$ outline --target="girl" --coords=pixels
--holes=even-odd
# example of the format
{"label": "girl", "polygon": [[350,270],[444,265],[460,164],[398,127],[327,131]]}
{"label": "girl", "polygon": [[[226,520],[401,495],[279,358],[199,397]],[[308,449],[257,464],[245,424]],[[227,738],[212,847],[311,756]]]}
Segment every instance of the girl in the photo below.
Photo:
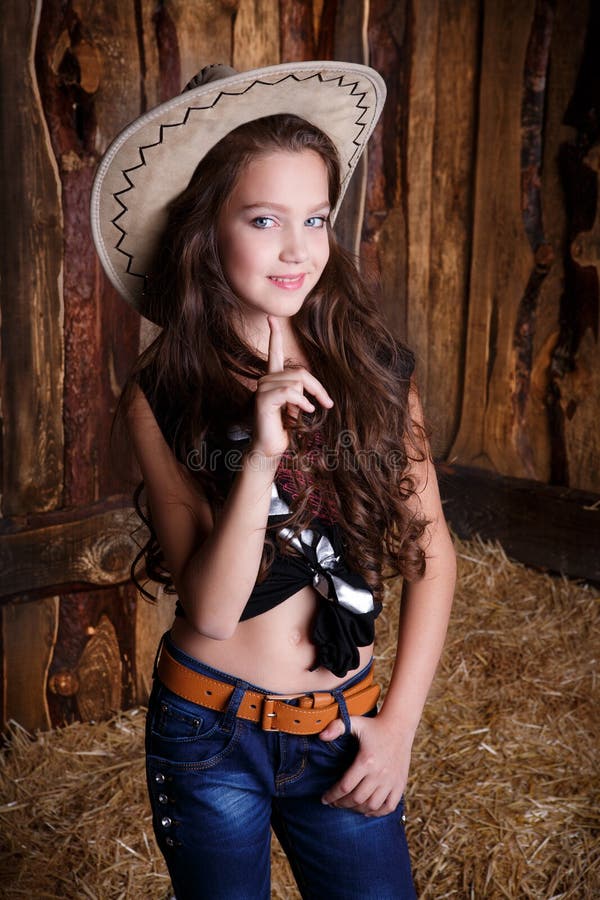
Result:
{"label": "girl", "polygon": [[[97,174],[92,201],[93,232],[106,271],[126,299],[163,327],[134,366],[120,403],[143,480],[150,539],[143,549],[147,573],[177,595],[176,620],[159,647],[147,721],[147,772],[154,827],[178,900],[268,898],[270,891],[270,827],[275,828],[304,898],[413,898],[414,894],[403,826],[403,802],[412,742],[444,641],[455,578],[454,553],[445,523],[412,374],[413,355],[392,338],[350,256],[337,245],[331,226],[348,179],[380,112],[384,83],[370,68],[340,63],[299,63],[235,75],[212,66],[195,79],[187,92],[136,121],[111,146]],[[384,576],[405,576],[396,660],[389,690],[379,712],[372,666],[374,623],[381,606]]]}

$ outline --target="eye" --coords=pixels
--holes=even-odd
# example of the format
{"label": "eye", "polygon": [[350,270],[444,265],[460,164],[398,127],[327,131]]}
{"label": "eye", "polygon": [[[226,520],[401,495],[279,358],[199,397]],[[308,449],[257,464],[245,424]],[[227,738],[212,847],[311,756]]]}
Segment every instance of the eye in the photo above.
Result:
{"label": "eye", "polygon": [[323,228],[326,223],[326,217],[322,216],[312,216],[305,221],[305,225],[307,225],[311,228]]}
{"label": "eye", "polygon": [[269,228],[274,227],[275,223],[273,219],[269,217],[265,216],[258,216],[252,220],[251,224],[257,228],[261,229],[265,229]]}

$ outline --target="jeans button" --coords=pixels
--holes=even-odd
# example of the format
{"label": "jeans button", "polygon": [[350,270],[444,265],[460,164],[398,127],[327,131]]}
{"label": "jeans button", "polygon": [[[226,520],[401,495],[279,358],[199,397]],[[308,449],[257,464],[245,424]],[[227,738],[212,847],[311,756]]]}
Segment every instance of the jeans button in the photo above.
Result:
{"label": "jeans button", "polygon": [[154,779],[156,783],[161,784],[165,782],[165,778],[164,774],[159,772],[155,774]]}
{"label": "jeans button", "polygon": [[166,842],[167,846],[172,847],[175,845],[175,842],[173,838],[169,836],[165,839],[165,844]]}
{"label": "jeans button", "polygon": [[161,804],[166,804],[168,801],[168,797],[165,793],[160,793],[158,796],[158,802]]}
{"label": "jeans button", "polygon": [[167,816],[163,816],[161,820],[161,824],[163,828],[169,828],[172,824],[172,819]]}

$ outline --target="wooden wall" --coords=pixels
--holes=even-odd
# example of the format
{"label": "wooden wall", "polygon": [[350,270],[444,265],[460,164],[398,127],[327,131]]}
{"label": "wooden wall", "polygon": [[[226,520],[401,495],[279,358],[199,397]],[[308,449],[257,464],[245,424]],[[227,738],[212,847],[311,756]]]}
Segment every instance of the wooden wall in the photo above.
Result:
{"label": "wooden wall", "polygon": [[[224,61],[239,69],[291,60],[333,58],[372,63],[386,79],[390,96],[361,171],[344,205],[337,229],[346,245],[360,250],[364,266],[382,279],[382,302],[391,325],[417,351],[419,380],[438,458],[494,473],[593,492],[600,492],[598,306],[600,144],[598,132],[598,11],[586,0],[301,0],[114,0],[24,0],[8,5],[0,25],[2,81],[0,194],[6,222],[0,239],[2,274],[2,499],[0,527],[2,678],[2,715],[35,729],[77,718],[96,718],[147,696],[155,639],[169,623],[170,604],[155,609],[138,596],[128,580],[137,521],[130,509],[131,485],[110,454],[107,438],[113,411],[129,365],[150,332],[103,278],[87,226],[89,192],[96,165],[114,134],[132,118],[178,91],[204,64]],[[367,198],[364,219],[356,225],[363,187]]]}

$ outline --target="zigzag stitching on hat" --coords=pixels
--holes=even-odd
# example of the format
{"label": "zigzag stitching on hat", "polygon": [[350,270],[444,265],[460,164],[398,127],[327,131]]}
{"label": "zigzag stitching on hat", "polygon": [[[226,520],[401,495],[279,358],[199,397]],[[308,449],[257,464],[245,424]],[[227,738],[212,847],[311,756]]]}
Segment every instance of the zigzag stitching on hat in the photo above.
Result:
{"label": "zigzag stitching on hat", "polygon": [[[165,129],[178,127],[187,124],[190,113],[195,110],[199,111],[213,108],[223,96],[242,96],[257,84],[268,86],[277,85],[290,78],[300,83],[316,77],[322,83],[337,82],[338,87],[351,87],[350,96],[357,97],[356,109],[362,111],[354,123],[360,129],[356,137],[352,139],[355,149],[347,163],[349,171],[352,166],[352,161],[361,147],[360,138],[367,126],[367,122],[361,120],[370,108],[360,102],[366,97],[366,91],[360,92],[358,88],[358,81],[344,83],[344,74],[338,76],[324,77],[319,72],[303,77],[299,77],[294,73],[287,74],[277,81],[269,82],[257,79],[250,84],[242,91],[230,92],[224,91],[219,93],[213,102],[205,106],[196,107],[192,106],[187,108],[183,119],[179,122],[159,125],[159,139],[148,145],[144,145],[138,148],[140,162],[121,171],[127,183],[126,187],[112,194],[122,210],[110,221],[121,234],[113,249],[127,257],[126,273],[145,280],[146,276],[131,269],[133,261],[133,254],[120,247],[127,235],[127,231],[118,223],[120,218],[128,211],[128,206],[121,199],[121,195],[125,194],[135,188],[135,183],[130,179],[129,174],[147,165],[144,151],[151,149],[163,143],[163,134]],[[350,175],[348,171],[342,181],[342,186]]]}

